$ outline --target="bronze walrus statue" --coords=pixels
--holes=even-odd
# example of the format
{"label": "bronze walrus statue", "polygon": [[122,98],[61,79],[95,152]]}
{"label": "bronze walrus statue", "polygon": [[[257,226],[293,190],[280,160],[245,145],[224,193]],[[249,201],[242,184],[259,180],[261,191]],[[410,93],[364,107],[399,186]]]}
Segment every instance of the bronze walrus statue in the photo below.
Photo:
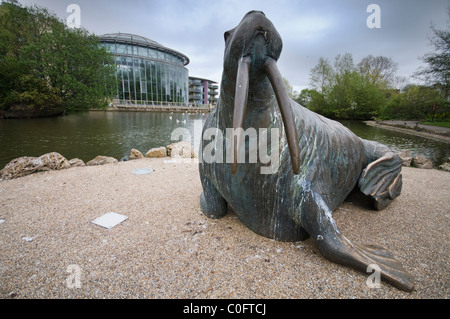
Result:
{"label": "bronze walrus statue", "polygon": [[414,288],[414,281],[397,260],[386,250],[380,247],[353,244],[339,232],[332,215],[355,187],[373,200],[376,209],[381,210],[400,194],[402,185],[401,174],[401,159],[384,145],[359,138],[341,124],[310,111],[289,98],[282,78],[276,64],[282,49],[281,38],[273,25],[262,12],[252,11],[247,13],[238,26],[225,33],[224,67],[219,102],[204,123],[200,148],[201,159],[199,169],[203,190],[200,201],[202,212],[212,218],[220,218],[226,214],[228,207],[232,208],[243,223],[258,234],[281,241],[297,241],[312,237],[326,259],[366,272],[369,265],[377,264],[381,272],[381,277],[401,290],[410,291]]}

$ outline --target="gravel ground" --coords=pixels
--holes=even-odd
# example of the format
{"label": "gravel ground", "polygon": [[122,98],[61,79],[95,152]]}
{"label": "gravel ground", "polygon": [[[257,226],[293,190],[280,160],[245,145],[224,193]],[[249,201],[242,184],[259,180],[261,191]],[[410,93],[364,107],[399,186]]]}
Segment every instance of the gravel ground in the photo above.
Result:
{"label": "gravel ground", "polygon": [[[390,250],[416,278],[416,289],[411,293],[400,291],[382,282],[381,288],[368,288],[366,281],[369,275],[326,261],[310,239],[302,242],[277,242],[257,235],[243,225],[232,211],[220,220],[209,219],[201,213],[199,203],[201,188],[197,164],[191,162],[165,163],[168,159],[144,159],[92,167],[76,167],[59,171],[43,172],[13,180],[0,182],[0,298],[40,298],[308,298],[449,298],[449,256],[450,172],[403,168],[403,194],[382,212],[374,212],[358,202],[346,202],[334,215],[338,227],[352,242],[381,245]],[[93,224],[93,220],[110,211],[129,216],[126,220],[110,230]],[[133,175],[132,171],[139,168],[153,168],[153,172],[146,175]]]}

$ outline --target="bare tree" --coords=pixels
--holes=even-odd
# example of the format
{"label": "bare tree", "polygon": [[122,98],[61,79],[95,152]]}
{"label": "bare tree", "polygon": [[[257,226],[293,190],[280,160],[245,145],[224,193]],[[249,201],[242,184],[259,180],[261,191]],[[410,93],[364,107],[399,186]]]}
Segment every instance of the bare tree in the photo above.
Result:
{"label": "bare tree", "polygon": [[[447,30],[439,30],[433,24],[431,27],[432,34],[429,40],[434,49],[434,50],[424,55],[421,59],[428,65],[420,69],[413,75],[424,80],[430,84],[436,84],[442,88],[445,97],[449,96],[450,90],[450,33],[449,29],[450,25],[448,22]],[[450,6],[447,13],[450,18]]]}
{"label": "bare tree", "polygon": [[337,75],[343,76],[352,72],[355,71],[355,65],[354,67],[353,57],[351,53],[346,52],[343,55],[339,54],[335,57],[335,64],[334,62],[335,70]]}
{"label": "bare tree", "polygon": [[319,92],[324,93],[327,88],[330,87],[333,80],[333,75],[334,73],[333,68],[327,59],[320,57],[318,63],[315,67],[311,69],[310,74],[310,85]]}
{"label": "bare tree", "polygon": [[396,63],[390,58],[383,56],[379,56],[375,57],[371,55],[363,58],[357,66],[360,74],[371,83],[381,88],[387,88],[394,87],[396,83],[395,73],[397,72],[398,68],[398,64]]}

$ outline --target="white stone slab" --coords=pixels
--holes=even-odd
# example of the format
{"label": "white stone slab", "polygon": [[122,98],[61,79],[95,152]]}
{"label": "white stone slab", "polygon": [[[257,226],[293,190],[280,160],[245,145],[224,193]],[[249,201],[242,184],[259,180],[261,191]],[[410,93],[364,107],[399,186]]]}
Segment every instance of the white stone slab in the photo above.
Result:
{"label": "white stone slab", "polygon": [[139,169],[134,170],[133,169],[132,174],[137,175],[142,175],[150,173],[154,172],[153,171],[153,169],[149,168],[141,168]]}
{"label": "white stone slab", "polygon": [[129,218],[127,216],[111,212],[108,213],[103,215],[92,221],[92,223],[96,224],[105,228],[110,229],[119,224]]}

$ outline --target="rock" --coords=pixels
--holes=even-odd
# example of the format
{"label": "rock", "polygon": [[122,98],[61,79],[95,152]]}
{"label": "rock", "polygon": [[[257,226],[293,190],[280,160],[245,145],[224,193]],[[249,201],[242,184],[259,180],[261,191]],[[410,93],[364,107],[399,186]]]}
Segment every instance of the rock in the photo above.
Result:
{"label": "rock", "polygon": [[131,149],[129,157],[129,160],[140,159],[145,157],[143,155],[139,150],[135,149]]}
{"label": "rock", "polygon": [[156,148],[152,148],[146,153],[145,157],[153,158],[157,157],[157,158],[161,157],[165,157],[167,156],[167,152],[166,147],[160,147]]}
{"label": "rock", "polygon": [[450,172],[450,163],[446,162],[448,163],[444,163],[441,165],[439,165],[439,169],[441,170]]}
{"label": "rock", "polygon": [[396,154],[401,158],[403,165],[404,166],[408,167],[411,166],[412,156],[411,151],[407,150],[403,151]]}
{"label": "rock", "polygon": [[5,180],[12,179],[25,176],[39,171],[58,170],[68,168],[72,166],[67,159],[60,154],[55,152],[50,152],[52,153],[47,153],[39,157],[28,157],[26,156],[14,159],[3,168],[0,172],[0,178]]}
{"label": "rock", "polygon": [[450,156],[447,160],[447,162],[442,164],[441,166],[440,164],[438,168],[441,170],[448,171],[450,172]]}
{"label": "rock", "polygon": [[177,142],[171,144],[167,146],[167,155],[173,158],[194,158],[195,156],[194,152],[189,142]]}
{"label": "rock", "polygon": [[82,160],[78,158],[74,158],[74,159],[69,160],[69,162],[72,168],[73,167],[86,166],[86,165],[83,160]]}
{"label": "rock", "polygon": [[0,172],[0,178],[4,180],[8,180],[28,175],[33,173],[37,171],[37,167],[39,166],[39,161],[37,157],[27,157],[25,156],[14,159],[5,166]]}
{"label": "rock", "polygon": [[433,167],[432,161],[428,159],[421,155],[418,155],[412,158],[411,166],[424,169],[432,169]]}
{"label": "rock", "polygon": [[111,164],[118,163],[118,160],[112,157],[103,156],[99,155],[90,161],[85,164],[88,166],[93,166],[107,164]]}
{"label": "rock", "polygon": [[38,158],[41,162],[42,167],[39,168],[39,170],[59,170],[64,169],[72,167],[71,166],[69,162],[65,157],[60,154],[56,152],[52,152],[43,155]]}

